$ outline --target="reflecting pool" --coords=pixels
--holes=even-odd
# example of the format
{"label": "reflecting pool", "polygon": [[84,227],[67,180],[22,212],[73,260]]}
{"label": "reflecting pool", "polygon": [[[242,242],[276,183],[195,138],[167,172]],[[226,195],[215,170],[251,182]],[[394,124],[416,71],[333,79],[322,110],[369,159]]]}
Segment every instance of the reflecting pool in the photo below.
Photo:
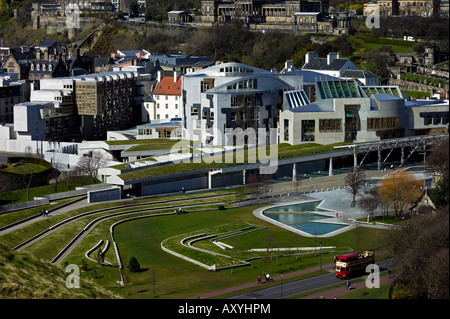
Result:
{"label": "reflecting pool", "polygon": [[321,215],[319,211],[325,211],[317,208],[321,201],[311,201],[313,202],[308,202],[282,206],[275,207],[264,210],[263,214],[267,217],[294,228],[312,235],[323,235],[349,226],[345,224],[341,224],[318,222],[319,220],[332,218],[332,216]]}

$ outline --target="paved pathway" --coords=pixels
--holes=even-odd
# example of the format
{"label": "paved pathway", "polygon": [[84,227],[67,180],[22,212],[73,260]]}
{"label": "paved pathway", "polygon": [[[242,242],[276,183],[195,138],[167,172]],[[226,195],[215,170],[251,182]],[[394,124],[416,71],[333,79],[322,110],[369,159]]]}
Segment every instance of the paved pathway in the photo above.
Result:
{"label": "paved pathway", "polygon": [[[298,299],[330,299],[339,298],[358,289],[365,288],[365,281],[352,283],[352,288],[348,291],[345,286],[345,281],[342,281],[342,287],[334,288],[315,293],[312,293]],[[191,297],[186,299],[204,299],[218,297],[231,293],[251,288],[255,288],[255,290],[264,288],[264,283],[260,284],[256,281],[236,286]],[[287,274],[283,274],[283,279],[285,280],[297,276],[319,270],[320,266],[308,269],[292,272]],[[395,275],[392,275],[390,279],[389,276],[380,276],[380,285],[391,284],[395,280]],[[323,265],[323,270],[332,272],[334,269],[334,264]],[[273,277],[276,282],[281,280],[280,275]]]}
{"label": "paved pathway", "polygon": [[[335,288],[311,294],[299,299],[333,299],[337,298],[338,299],[345,295],[354,291],[358,289],[365,288],[365,281],[360,282],[352,283],[351,286],[351,290],[346,290],[345,286],[345,282],[342,283],[342,287]],[[389,276],[380,276],[380,285],[392,284],[396,276],[392,275],[390,279]]]}
{"label": "paved pathway", "polygon": [[[228,288],[221,290],[211,292],[195,296],[187,299],[204,299],[219,296],[226,294],[231,293],[245,289],[252,288],[252,287],[260,289],[264,288],[264,283],[260,284],[257,283],[257,279],[255,276],[255,281],[253,282],[240,285]],[[311,268],[297,271],[285,274],[283,274],[283,279],[285,280],[290,278],[296,276],[316,271],[320,269],[319,265],[318,267]],[[324,270],[332,271],[334,268],[334,264],[327,265],[323,265]],[[275,281],[279,281],[281,279],[279,275],[272,277]]]}

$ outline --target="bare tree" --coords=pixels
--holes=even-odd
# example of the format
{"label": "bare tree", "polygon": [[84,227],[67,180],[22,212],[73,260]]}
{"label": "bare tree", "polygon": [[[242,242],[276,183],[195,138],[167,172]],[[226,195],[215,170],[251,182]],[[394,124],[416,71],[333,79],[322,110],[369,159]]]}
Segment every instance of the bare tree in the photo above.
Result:
{"label": "bare tree", "polygon": [[449,176],[449,140],[447,139],[435,146],[426,160],[426,164],[435,171],[445,176]]}
{"label": "bare tree", "polygon": [[245,186],[239,186],[235,188],[236,195],[235,196],[239,203],[239,208],[241,201],[245,198],[247,190]]}
{"label": "bare tree", "polygon": [[262,192],[262,183],[259,182],[257,177],[256,174],[252,174],[249,178],[249,182],[247,186],[247,187],[252,195],[256,197],[259,200]]}
{"label": "bare tree", "polygon": [[346,177],[346,185],[350,188],[348,188],[353,197],[351,204],[351,208],[356,206],[356,195],[360,192],[362,184],[362,182],[365,178],[365,174],[363,170],[356,166],[355,166],[348,171]]}
{"label": "bare tree", "polygon": [[375,196],[366,194],[366,196],[365,194],[361,200],[360,199],[359,206],[368,214],[369,218],[372,217],[374,212],[377,208],[379,204],[379,198]]}
{"label": "bare tree", "polygon": [[[449,259],[448,236],[449,215],[447,208],[436,210],[434,214],[418,215],[404,222],[402,227],[383,233],[383,241],[386,245],[388,252],[395,256],[394,262],[399,274],[393,287],[392,294],[396,299],[406,295],[412,298],[449,299],[449,279],[448,275]],[[424,269],[428,271],[419,271]]]}
{"label": "bare tree", "polygon": [[93,151],[88,154],[84,154],[80,159],[77,164],[77,166],[83,174],[89,176],[92,180],[95,184],[98,178],[99,169],[107,166],[107,161],[104,155],[99,151]]}
{"label": "bare tree", "polygon": [[54,182],[53,185],[55,193],[56,193],[58,188],[59,182],[63,179],[64,175],[63,175],[61,170],[65,167],[63,163],[59,159],[55,159],[52,164],[53,170],[52,168],[52,173]]}

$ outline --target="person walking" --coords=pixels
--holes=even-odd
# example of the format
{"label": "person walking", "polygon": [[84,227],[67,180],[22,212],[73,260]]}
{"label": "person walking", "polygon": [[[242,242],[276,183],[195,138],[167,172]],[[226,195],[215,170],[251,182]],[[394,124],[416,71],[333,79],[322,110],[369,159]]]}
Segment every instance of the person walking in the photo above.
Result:
{"label": "person walking", "polygon": [[261,284],[261,276],[262,275],[258,274],[258,284]]}
{"label": "person walking", "polygon": [[350,290],[351,289],[351,285],[350,281],[347,280],[346,285],[346,290]]}

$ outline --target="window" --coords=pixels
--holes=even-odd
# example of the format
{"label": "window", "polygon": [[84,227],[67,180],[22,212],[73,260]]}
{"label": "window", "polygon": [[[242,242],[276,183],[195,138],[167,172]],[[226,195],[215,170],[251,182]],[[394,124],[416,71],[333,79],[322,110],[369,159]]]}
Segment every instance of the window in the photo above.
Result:
{"label": "window", "polygon": [[367,130],[391,130],[399,128],[399,119],[398,115],[393,117],[385,117],[367,118]]}
{"label": "window", "polygon": [[319,122],[319,132],[340,132],[342,131],[341,126],[341,119],[320,119]]}
{"label": "window", "polygon": [[315,141],[315,120],[302,120],[302,141]]}

